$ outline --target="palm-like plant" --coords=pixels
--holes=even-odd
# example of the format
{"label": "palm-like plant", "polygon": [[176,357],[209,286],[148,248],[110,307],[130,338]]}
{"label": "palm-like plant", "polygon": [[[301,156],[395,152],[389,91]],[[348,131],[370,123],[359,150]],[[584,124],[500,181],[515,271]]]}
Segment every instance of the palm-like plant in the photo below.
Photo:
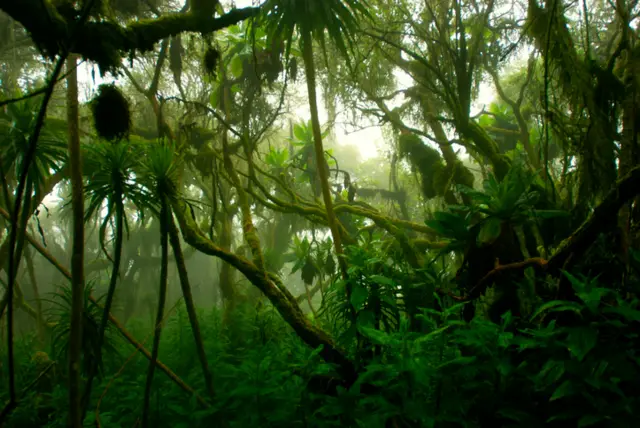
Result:
{"label": "palm-like plant", "polygon": [[[39,98],[33,98],[20,102],[7,105],[4,111],[0,111],[0,134],[2,138],[0,142],[0,159],[2,170],[6,175],[7,184],[12,185],[19,176],[25,160],[29,137],[34,128],[40,103]],[[61,169],[66,159],[66,124],[63,120],[48,119],[44,123],[32,163],[28,171],[27,180],[27,185],[38,196],[52,172],[56,173]],[[31,196],[30,192],[26,192],[27,197]]]}
{"label": "palm-like plant", "polygon": [[[99,354],[108,322],[120,270],[124,230],[129,228],[125,213],[125,202],[129,201],[137,208],[141,218],[143,209],[149,199],[148,194],[133,179],[138,162],[137,147],[126,142],[111,143],[98,141],[92,143],[87,148],[85,167],[87,182],[85,186],[85,194],[88,200],[87,208],[85,212],[85,223],[106,207],[106,214],[101,221],[100,234],[100,241],[103,252],[107,252],[104,242],[108,224],[114,219],[114,247],[112,272],[97,336]],[[83,403],[84,413],[87,410],[91,393],[92,382],[99,368],[95,364],[89,372],[84,394]]]}
{"label": "palm-like plant", "polygon": [[[5,111],[0,112],[0,172],[3,176],[1,182],[5,188],[1,189],[2,199],[10,198],[8,188],[14,188],[26,161],[28,142],[36,122],[40,99],[34,98],[18,103],[7,104]],[[47,189],[46,183],[51,175],[60,172],[67,158],[65,136],[66,125],[64,121],[50,119],[46,121],[42,129],[32,161],[27,170],[24,195],[25,199],[22,212],[21,224],[25,227],[35,208],[46,195]],[[22,251],[22,239],[18,239],[18,244],[16,248],[16,260],[20,260]],[[12,201],[5,200],[6,208],[12,207]]]}
{"label": "palm-like plant", "polygon": [[295,33],[299,36],[305,69],[316,161],[328,221],[342,273],[346,279],[347,273],[346,264],[342,257],[343,252],[337,217],[333,210],[333,203],[328,181],[328,173],[324,160],[324,151],[317,104],[315,67],[314,62],[313,40],[317,38],[324,47],[326,33],[342,54],[348,57],[348,49],[352,46],[359,17],[369,17],[366,0],[270,0],[263,6],[265,22],[270,36],[277,40],[284,40],[288,42],[287,53]]}
{"label": "palm-like plant", "polygon": [[161,238],[161,264],[160,285],[153,340],[151,356],[146,380],[142,419],[142,427],[147,428],[149,424],[149,406],[156,362],[158,357],[160,340],[162,329],[162,323],[167,292],[168,270],[168,230],[169,206],[168,197],[173,197],[177,195],[177,188],[176,183],[178,176],[177,166],[174,161],[172,152],[167,146],[163,145],[151,150],[148,156],[148,161],[145,167],[145,174],[144,178],[146,186],[157,198],[150,207],[153,212],[160,222]]}
{"label": "palm-like plant", "polygon": [[143,428],[149,426],[149,406],[151,390],[159,347],[167,288],[168,254],[169,238],[174,252],[184,298],[193,333],[197,351],[202,367],[206,385],[209,393],[213,393],[212,377],[207,362],[200,330],[187,273],[184,256],[181,249],[178,231],[172,217],[172,203],[181,197],[178,188],[182,169],[180,160],[177,156],[173,147],[169,145],[162,145],[153,148],[147,156],[148,161],[145,167],[144,181],[146,186],[156,197],[156,202],[149,207],[160,221],[161,237],[161,269],[159,298],[155,324],[155,332],[153,342],[152,355],[146,381],[142,420]]}

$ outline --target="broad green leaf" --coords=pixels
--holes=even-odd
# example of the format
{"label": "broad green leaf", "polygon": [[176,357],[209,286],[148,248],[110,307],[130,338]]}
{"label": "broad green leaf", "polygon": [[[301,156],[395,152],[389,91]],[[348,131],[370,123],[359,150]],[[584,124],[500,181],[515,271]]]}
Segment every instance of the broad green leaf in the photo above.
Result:
{"label": "broad green leaf", "polygon": [[392,286],[395,284],[393,280],[389,278],[379,275],[372,275],[368,278],[373,282],[375,282],[381,284]]}
{"label": "broad green leaf", "polygon": [[366,287],[358,283],[356,283],[352,289],[350,300],[351,303],[356,310],[360,310],[364,305],[368,297],[368,291]]}
{"label": "broad green leaf", "polygon": [[585,427],[593,425],[600,422],[604,419],[604,417],[597,415],[586,415],[582,417],[581,417],[579,421],[578,422],[578,427]]}
{"label": "broad green leaf", "polygon": [[572,395],[574,395],[576,392],[572,381],[567,380],[561,384],[554,392],[549,400],[550,401],[554,401],[558,399]]}
{"label": "broad green leaf", "polygon": [[306,127],[303,126],[305,125],[297,124],[293,126],[293,133],[295,137],[296,138],[300,141],[303,142],[307,140],[307,132],[308,134]]}
{"label": "broad green leaf", "polygon": [[491,217],[486,220],[479,233],[478,239],[481,244],[487,245],[492,243],[500,236],[502,223],[501,219],[495,217]]}
{"label": "broad green leaf", "polygon": [[544,365],[540,371],[537,376],[538,379],[548,385],[551,385],[559,381],[566,371],[564,361],[552,360],[548,360]]}
{"label": "broad green leaf", "polygon": [[598,334],[596,330],[588,327],[571,328],[568,338],[568,349],[579,361],[583,360],[590,350],[594,348],[597,342],[597,338]]}
{"label": "broad green leaf", "polygon": [[440,222],[436,220],[428,219],[424,221],[424,222],[426,226],[432,229],[438,234],[447,237],[451,237],[451,236],[448,229]]}
{"label": "broad green leaf", "polygon": [[237,79],[241,77],[243,73],[243,57],[240,55],[235,55],[230,62],[230,70],[233,77]]}

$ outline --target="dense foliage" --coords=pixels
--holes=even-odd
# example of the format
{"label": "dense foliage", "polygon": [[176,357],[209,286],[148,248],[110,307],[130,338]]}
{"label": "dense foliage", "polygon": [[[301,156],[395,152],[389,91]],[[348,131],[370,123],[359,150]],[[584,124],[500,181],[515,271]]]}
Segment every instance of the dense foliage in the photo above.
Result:
{"label": "dense foliage", "polygon": [[628,427],[640,424],[640,51],[638,37],[640,6],[637,1],[353,0],[266,0],[259,2],[144,0],[0,0],[0,322],[1,326],[0,426],[25,427],[421,427]]}

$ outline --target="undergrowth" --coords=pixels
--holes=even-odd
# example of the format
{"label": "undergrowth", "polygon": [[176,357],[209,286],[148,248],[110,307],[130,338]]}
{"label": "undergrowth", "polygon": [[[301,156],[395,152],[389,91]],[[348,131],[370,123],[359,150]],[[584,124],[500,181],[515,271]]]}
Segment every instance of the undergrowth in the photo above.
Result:
{"label": "undergrowth", "polygon": [[[208,359],[214,376],[215,395],[206,409],[193,396],[189,396],[164,374],[156,376],[152,401],[152,427],[219,427],[222,420],[230,427],[322,427],[341,426],[364,427],[406,426],[425,427],[481,427],[596,426],[621,427],[640,426],[640,355],[638,302],[628,302],[611,289],[600,287],[597,282],[568,276],[579,299],[571,302],[552,301],[538,308],[526,325],[507,314],[500,325],[478,319],[469,324],[459,321],[460,304],[441,310],[423,310],[421,316],[426,332],[412,332],[408,320],[401,316],[397,330],[387,331],[360,325],[363,338],[379,350],[363,367],[358,381],[348,389],[339,387],[333,395],[312,386],[315,378],[332,374],[334,368],[321,361],[318,351],[306,347],[271,308],[242,308],[223,325],[221,310],[199,311]],[[148,361],[115,333],[103,359],[104,375],[95,389],[85,426],[96,426],[96,417],[104,428],[134,427],[138,422]],[[66,427],[67,392],[62,364],[58,364],[26,392],[7,426],[18,427]],[[180,303],[166,319],[159,359],[201,394],[205,390],[185,309]],[[18,385],[29,385],[49,363],[33,356],[37,339],[27,334],[16,345]],[[140,318],[129,324],[131,332],[149,343],[151,327]],[[574,322],[559,328],[554,317],[560,313],[573,313]]]}

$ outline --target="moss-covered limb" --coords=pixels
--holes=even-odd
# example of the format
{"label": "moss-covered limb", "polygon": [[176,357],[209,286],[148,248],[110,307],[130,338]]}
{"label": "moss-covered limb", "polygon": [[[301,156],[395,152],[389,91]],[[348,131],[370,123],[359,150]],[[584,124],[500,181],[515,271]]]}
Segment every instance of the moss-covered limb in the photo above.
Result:
{"label": "moss-covered limb", "polygon": [[261,204],[266,207],[274,211],[285,213],[298,214],[326,226],[326,217],[323,212],[316,208],[305,208],[295,204],[288,203],[276,198],[268,198],[273,200],[271,201],[266,199],[256,192],[246,187],[245,190]]}
{"label": "moss-covered limb", "polygon": [[[603,98],[598,96],[599,89],[606,85],[605,91],[613,98],[620,83],[613,75],[606,76],[607,71],[601,70],[593,61],[585,61],[574,44],[568,22],[564,14],[564,9],[555,2],[545,2],[543,7],[535,0],[528,0],[527,31],[532,37],[545,60],[545,80],[549,82],[549,64],[554,66],[554,76],[560,89],[572,105],[585,106],[589,114],[589,130],[581,143],[578,167],[580,182],[578,193],[578,205],[585,205],[596,196],[604,196],[616,182],[615,146],[611,141],[616,132],[616,119],[608,113],[610,101],[608,97]],[[545,87],[544,99],[545,111],[549,115],[549,88]],[[548,160],[548,147],[544,147],[543,166]]]}
{"label": "moss-covered limb", "polygon": [[[222,134],[223,166],[233,185],[236,189],[237,196],[242,218],[242,227],[244,239],[250,249],[254,262],[267,280],[267,272],[263,253],[259,236],[253,222],[250,204],[247,195],[234,166],[229,149],[229,137],[226,128]],[[229,122],[230,89],[226,84],[223,91],[224,101],[224,119]],[[251,153],[248,149],[245,138],[240,138],[243,142],[248,163],[251,167],[252,160],[250,159]],[[222,73],[226,78],[226,69],[221,64]]]}
{"label": "moss-covered limb", "polygon": [[375,211],[345,203],[335,204],[335,209],[336,213],[344,212],[368,218],[374,221],[382,220],[387,221],[396,226],[399,227],[412,230],[429,235],[435,234],[435,232],[430,228],[428,226],[413,222],[389,217],[383,215]]}
{"label": "moss-covered limb", "polygon": [[640,193],[640,167],[636,167],[630,171],[627,175],[618,181],[616,186],[603,200],[594,210],[590,217],[568,238],[563,241],[548,262],[548,270],[551,272],[566,268],[566,263],[571,258],[572,261],[579,260],[602,231],[616,223],[617,215],[622,206]]}
{"label": "moss-covered limb", "polygon": [[415,239],[411,241],[412,246],[419,251],[435,250],[442,249],[446,248],[449,243],[444,241],[432,241],[424,239]]}
{"label": "moss-covered limb", "polygon": [[398,242],[410,266],[415,269],[419,269],[421,266],[421,260],[416,250],[404,232],[389,222],[386,218],[382,217],[377,220],[374,220],[377,225],[390,233]]}
{"label": "moss-covered limb", "polygon": [[225,167],[228,173],[232,178],[237,194],[242,217],[242,224],[243,236],[250,249],[254,261],[261,272],[266,272],[264,257],[259,236],[252,219],[251,209],[249,203],[246,192],[235,171],[229,156],[226,156]]}
{"label": "moss-covered limb", "polygon": [[470,120],[467,125],[459,127],[460,133],[474,143],[475,146],[478,151],[488,158],[492,165],[497,179],[502,180],[508,172],[510,167],[510,163],[507,157],[499,152],[495,141],[487,134],[485,130],[472,120]]}
{"label": "moss-covered limb", "polygon": [[400,130],[406,131],[426,138],[431,141],[437,143],[437,139],[422,130],[406,125],[395,112],[390,110],[386,105],[382,99],[384,98],[376,97],[371,93],[361,88],[363,91],[371,101],[375,102],[384,115],[384,118],[390,122],[393,125]]}
{"label": "moss-covered limb", "polygon": [[[248,186],[244,187],[244,190],[255,198],[265,206],[280,212],[287,212],[296,213],[307,216],[316,214],[317,212],[319,216],[324,216],[324,211],[317,203],[306,201],[302,197],[291,190],[282,180],[275,176],[264,171],[253,163],[253,170],[257,171],[269,178],[277,182],[280,186],[291,198],[291,203],[285,201],[272,194],[262,183],[255,174],[250,174],[236,170],[237,174],[251,180],[251,183],[260,190],[264,197],[260,196]],[[234,185],[233,180],[226,174],[219,172],[220,175],[232,185]],[[211,155],[223,162],[223,155],[222,155],[214,151]],[[267,202],[265,198],[269,199],[272,202]],[[284,211],[278,207],[287,209]]]}
{"label": "moss-covered limb", "polygon": [[[100,65],[101,69],[111,71],[120,67],[122,57],[128,54],[151,51],[158,41],[184,32],[211,33],[238,23],[256,15],[260,9],[256,6],[232,10],[216,19],[203,19],[195,14],[187,13],[168,14],[157,18],[134,21],[125,26],[106,21],[88,22],[79,29],[73,52]],[[59,53],[61,46],[65,45],[71,28],[76,20],[61,15],[48,0],[0,0],[0,8],[12,18],[21,23],[30,34],[34,42],[47,57],[54,57]]]}
{"label": "moss-covered limb", "polygon": [[[157,368],[163,372],[183,390],[189,394],[195,396],[199,403],[205,407],[208,407],[207,402],[191,387],[186,383],[168,367],[158,360],[156,362]],[[33,247],[40,254],[46,259],[66,278],[70,280],[71,276],[70,272],[34,238],[30,234],[26,234],[25,238]],[[109,320],[125,339],[148,359],[151,359],[151,355],[147,349],[145,349],[142,343],[138,342],[114,316],[110,314]],[[8,219],[11,217],[4,209],[0,208],[0,214]],[[99,307],[103,307],[92,295],[88,298]]]}
{"label": "moss-covered limb", "polygon": [[256,265],[247,259],[239,256],[223,249],[204,236],[186,210],[184,203],[177,201],[174,205],[174,211],[178,220],[185,241],[203,253],[217,257],[231,265],[239,271],[266,296],[283,318],[306,344],[314,348],[324,346],[321,354],[326,361],[338,364],[341,368],[345,376],[352,377],[355,372],[354,365],[347,357],[344,351],[338,348],[335,342],[327,333],[311,324],[301,311],[298,305],[293,303],[291,299],[287,297],[265,272],[258,269]]}
{"label": "moss-covered limb", "polygon": [[[299,195],[294,192],[281,178],[267,172],[263,170],[258,166],[254,164],[254,169],[261,174],[277,183],[284,192],[287,193],[292,200],[293,201],[299,204],[308,206],[312,207],[316,207],[317,203],[306,200]],[[260,183],[259,178],[255,177],[250,177],[257,186]],[[264,188],[264,186],[261,187]]]}

